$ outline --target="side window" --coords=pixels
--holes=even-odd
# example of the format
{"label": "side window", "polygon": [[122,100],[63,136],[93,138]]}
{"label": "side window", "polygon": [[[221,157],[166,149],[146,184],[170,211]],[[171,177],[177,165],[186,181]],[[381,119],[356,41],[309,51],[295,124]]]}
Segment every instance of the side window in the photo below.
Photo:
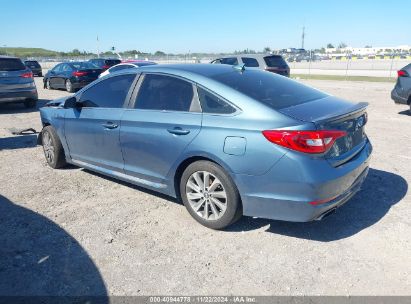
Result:
{"label": "side window", "polygon": [[238,61],[236,57],[227,57],[229,58],[224,58],[220,59],[221,64],[236,65],[238,65]]}
{"label": "side window", "polygon": [[255,58],[243,57],[241,58],[243,62],[246,67],[259,67],[258,61]]}
{"label": "side window", "polygon": [[135,77],[135,74],[131,75],[123,75],[112,77],[102,81],[91,87],[82,93],[80,98],[80,102],[82,102],[84,107],[116,108],[120,108],[123,107],[124,102],[133,81]]}
{"label": "side window", "polygon": [[216,59],[212,61],[211,64],[221,64],[221,59]]}
{"label": "side window", "polygon": [[233,113],[237,110],[236,109],[220,98],[213,94],[201,88],[198,88],[198,93],[203,113],[224,114],[229,114]]}
{"label": "side window", "polygon": [[52,69],[52,71],[58,73],[56,72],[61,72],[63,65],[64,64],[60,64],[56,66]]}
{"label": "side window", "polygon": [[160,110],[177,111],[196,111],[197,106],[194,96],[193,84],[175,77],[167,76],[163,75],[147,74],[144,78],[143,82],[139,90],[135,105],[135,108],[140,109]]}
{"label": "side window", "polygon": [[72,67],[71,69],[70,65],[66,64],[65,63],[62,67],[62,71],[65,72],[72,71]]}

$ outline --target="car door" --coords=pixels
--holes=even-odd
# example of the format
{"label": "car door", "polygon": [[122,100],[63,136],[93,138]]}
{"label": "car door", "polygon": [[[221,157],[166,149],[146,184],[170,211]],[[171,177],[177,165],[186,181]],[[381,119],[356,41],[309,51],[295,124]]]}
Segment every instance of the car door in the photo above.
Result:
{"label": "car door", "polygon": [[61,69],[62,70],[58,73],[57,82],[59,87],[61,88],[65,88],[65,84],[66,80],[70,78],[74,70],[72,66],[69,64],[64,64]]}
{"label": "car door", "polygon": [[185,149],[198,134],[201,128],[202,116],[197,94],[193,84],[183,79],[167,75],[152,74],[148,73],[139,78],[137,98],[131,100],[130,109],[125,110],[121,124],[120,137],[125,165],[125,173],[150,182],[153,187],[164,187],[166,183],[166,177],[171,168],[180,157]]}
{"label": "car door", "polygon": [[79,106],[67,110],[65,116],[65,136],[71,158],[73,162],[86,167],[91,165],[100,168],[123,173],[124,163],[119,139],[120,121],[124,111],[124,105],[129,93],[132,84],[137,74],[124,74],[105,79],[98,82],[77,96]]}
{"label": "car door", "polygon": [[50,84],[53,88],[57,88],[59,87],[58,82],[59,73],[60,73],[62,68],[64,64],[59,64],[53,68],[49,73],[49,78]]}

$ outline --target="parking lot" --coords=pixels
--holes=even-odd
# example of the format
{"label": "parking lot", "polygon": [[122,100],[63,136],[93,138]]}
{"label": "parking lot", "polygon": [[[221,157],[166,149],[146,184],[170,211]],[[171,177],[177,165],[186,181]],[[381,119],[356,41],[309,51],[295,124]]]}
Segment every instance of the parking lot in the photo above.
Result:
{"label": "parking lot", "polygon": [[[55,171],[47,166],[41,147],[36,146],[36,135],[14,136],[9,128],[41,128],[38,110],[26,109],[21,105],[0,105],[0,112],[0,251],[0,295],[11,295],[81,295],[85,294],[104,295],[192,295],[196,294],[219,295],[407,295],[411,293],[411,199],[408,193],[408,184],[411,180],[411,117],[406,106],[396,106],[389,96],[394,83],[378,83],[312,80],[303,82],[348,100],[369,102],[367,133],[373,143],[374,149],[370,172],[361,192],[331,216],[319,222],[295,223],[245,218],[224,231],[213,231],[196,223],[181,204],[169,198],[75,167]],[[68,94],[63,91],[43,89],[41,78],[36,78],[41,107],[46,101]]]}

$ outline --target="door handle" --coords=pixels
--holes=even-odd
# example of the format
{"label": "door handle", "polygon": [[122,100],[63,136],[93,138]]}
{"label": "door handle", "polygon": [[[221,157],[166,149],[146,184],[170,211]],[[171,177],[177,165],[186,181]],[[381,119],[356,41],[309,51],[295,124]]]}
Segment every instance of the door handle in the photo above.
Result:
{"label": "door handle", "polygon": [[114,129],[118,127],[118,125],[111,122],[106,122],[108,123],[103,123],[102,126],[107,129]]}
{"label": "door handle", "polygon": [[190,133],[190,130],[185,130],[179,127],[176,127],[172,129],[167,129],[168,132],[175,135],[186,135]]}

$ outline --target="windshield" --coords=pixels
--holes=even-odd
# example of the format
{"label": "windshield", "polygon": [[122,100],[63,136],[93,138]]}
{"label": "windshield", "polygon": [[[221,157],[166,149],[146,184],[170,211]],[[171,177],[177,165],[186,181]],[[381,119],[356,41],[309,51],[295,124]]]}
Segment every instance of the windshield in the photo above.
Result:
{"label": "windshield", "polygon": [[74,62],[76,63],[71,63],[71,64],[74,68],[78,70],[93,69],[99,69],[99,67],[92,63],[88,62]]}
{"label": "windshield", "polygon": [[14,71],[25,70],[26,68],[20,59],[14,58],[0,58],[0,71]]}
{"label": "windshield", "polygon": [[305,103],[314,100],[323,98],[329,95],[299,83],[286,77],[263,71],[247,69],[243,72],[233,72],[212,76],[212,78],[250,97],[263,103],[276,110]]}

